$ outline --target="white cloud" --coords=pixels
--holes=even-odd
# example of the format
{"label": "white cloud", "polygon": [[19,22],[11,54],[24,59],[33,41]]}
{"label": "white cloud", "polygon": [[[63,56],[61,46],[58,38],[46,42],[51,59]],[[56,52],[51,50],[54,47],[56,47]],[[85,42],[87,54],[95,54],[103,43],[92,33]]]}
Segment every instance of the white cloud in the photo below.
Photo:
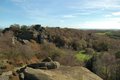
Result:
{"label": "white cloud", "polygon": [[95,12],[93,11],[89,11],[91,12],[76,12],[76,13],[74,12],[71,14],[64,15],[61,17],[66,18],[74,18],[82,16],[90,15],[91,14]]}
{"label": "white cloud", "polygon": [[90,10],[91,8],[92,10],[95,9],[93,10],[100,9],[100,10],[111,9],[120,8],[120,0],[84,0],[80,1],[82,0],[77,0],[77,1],[73,3],[73,1],[69,6],[69,8],[78,9],[85,9],[83,10],[88,9]]}
{"label": "white cloud", "polygon": [[65,15],[62,17],[67,18],[73,18],[77,16],[73,15]]}
{"label": "white cloud", "polygon": [[60,20],[60,23],[66,22],[64,20]]}
{"label": "white cloud", "polygon": [[106,15],[104,16],[106,17],[112,17],[112,15],[108,14]]}
{"label": "white cloud", "polygon": [[[80,27],[83,28],[89,28],[106,29],[119,28],[120,30],[120,18],[111,18],[115,16],[120,16],[120,12],[112,12],[109,14],[105,15],[105,18],[107,18],[107,20],[102,19],[101,21],[89,21],[94,19],[90,19],[90,20],[86,18],[88,16],[88,18],[94,17],[92,18],[97,18],[96,15],[100,13],[100,14],[102,13],[104,15],[103,13],[108,12],[107,10],[111,11],[112,10],[117,9],[117,11],[120,7],[120,0],[71,0],[67,2],[67,1],[62,0],[58,0],[58,2],[61,1],[62,2],[70,4],[68,5],[64,5],[61,9],[61,5],[60,7],[55,7],[55,5],[48,4],[44,5],[40,4],[42,3],[42,1],[48,2],[46,1],[48,0],[11,0],[20,7],[24,9],[24,13],[26,13],[25,15],[28,17],[33,19],[34,20],[40,21],[45,20],[51,21],[51,17],[54,21],[53,22],[57,20],[55,19],[60,19],[58,20],[61,24],[63,23],[68,24],[67,23],[68,22],[64,20],[69,19],[73,20],[73,22],[69,23],[68,23],[70,26],[72,23],[74,27],[75,26],[79,26],[77,27],[76,28]],[[82,21],[83,20],[79,18],[82,16],[84,16],[88,22],[83,22],[83,23],[79,25],[75,25],[74,23],[80,22],[78,20]],[[68,7],[71,9],[66,8],[69,10],[67,10],[62,8],[65,8]],[[95,17],[93,13],[97,13],[95,15]],[[62,14],[62,9],[64,12]],[[90,14],[91,17],[89,17]],[[57,2],[56,0],[53,1],[55,1]],[[51,3],[53,3],[52,1]],[[52,8],[50,7],[52,6]],[[61,13],[59,13],[60,11]],[[38,2],[39,1],[41,2]],[[56,9],[53,9],[54,8]],[[56,16],[58,17],[55,17]]]}
{"label": "white cloud", "polygon": [[108,20],[100,21],[96,21],[86,22],[79,25],[81,28],[95,29],[120,29],[120,18],[109,18]]}
{"label": "white cloud", "polygon": [[47,12],[43,9],[38,7],[39,5],[39,3],[35,2],[38,0],[11,0],[12,2],[21,8],[24,12],[24,14],[27,18],[39,21],[42,20],[44,20],[47,16],[48,18]]}
{"label": "white cloud", "polygon": [[116,17],[120,16],[120,12],[113,12],[110,14],[105,15],[105,17],[109,17],[107,18],[111,17],[115,17],[118,16]]}
{"label": "white cloud", "polygon": [[[54,1],[56,0],[11,0],[11,1],[22,9],[25,14],[24,15],[30,19],[37,20],[42,20],[43,18],[43,20],[47,19],[51,17],[53,18],[57,16],[55,15],[53,15],[55,11],[54,8],[51,8],[52,2],[54,5]],[[47,2],[49,3],[44,3]]]}
{"label": "white cloud", "polygon": [[10,0],[13,2],[17,4],[23,3],[27,0]]}
{"label": "white cloud", "polygon": [[112,15],[116,16],[120,16],[120,12],[113,12]]}

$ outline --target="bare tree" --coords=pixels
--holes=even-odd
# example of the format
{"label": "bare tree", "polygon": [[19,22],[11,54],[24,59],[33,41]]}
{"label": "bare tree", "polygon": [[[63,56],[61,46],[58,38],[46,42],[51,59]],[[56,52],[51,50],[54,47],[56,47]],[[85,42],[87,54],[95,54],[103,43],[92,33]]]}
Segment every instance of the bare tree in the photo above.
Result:
{"label": "bare tree", "polygon": [[116,70],[116,59],[114,55],[106,52],[104,53],[103,54],[98,56],[97,58],[94,66],[95,66],[95,70],[96,74],[97,74],[103,78],[105,80],[116,80],[112,78],[115,78]]}

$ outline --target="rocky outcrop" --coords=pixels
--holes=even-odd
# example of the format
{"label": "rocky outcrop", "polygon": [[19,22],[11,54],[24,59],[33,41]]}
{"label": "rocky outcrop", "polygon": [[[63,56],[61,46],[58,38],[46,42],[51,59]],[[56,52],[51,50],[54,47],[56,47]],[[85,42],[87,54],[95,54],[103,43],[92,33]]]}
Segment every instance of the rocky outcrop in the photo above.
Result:
{"label": "rocky outcrop", "polygon": [[52,62],[46,62],[36,63],[28,65],[28,67],[31,67],[35,69],[55,69],[60,67],[60,63],[56,61]]}
{"label": "rocky outcrop", "polygon": [[16,72],[12,71],[7,71],[9,72],[3,72],[1,76],[0,74],[0,80],[20,80],[18,74]]}
{"label": "rocky outcrop", "polygon": [[35,69],[28,67],[25,69],[23,75],[24,73],[24,80],[104,80],[102,79],[95,74],[91,72],[87,69],[83,67],[72,67],[66,66],[68,67],[65,66],[63,66],[58,69],[44,70],[39,69]]}
{"label": "rocky outcrop", "polygon": [[0,80],[104,80],[102,79],[98,76],[87,69],[83,67],[77,66],[72,67],[68,66],[60,66],[60,63],[56,61],[54,61],[49,57],[46,58],[39,63],[35,63],[23,66],[24,67],[19,67],[18,69],[18,67],[10,71],[3,72],[0,76]]}
{"label": "rocky outcrop", "polygon": [[34,69],[29,67],[25,67],[21,68],[16,72],[18,73],[10,71],[6,72],[5,72],[0,76],[0,80],[104,80],[102,79],[98,76],[87,69],[83,67],[75,66],[77,67],[62,66],[58,69],[47,69],[49,70],[41,69]]}

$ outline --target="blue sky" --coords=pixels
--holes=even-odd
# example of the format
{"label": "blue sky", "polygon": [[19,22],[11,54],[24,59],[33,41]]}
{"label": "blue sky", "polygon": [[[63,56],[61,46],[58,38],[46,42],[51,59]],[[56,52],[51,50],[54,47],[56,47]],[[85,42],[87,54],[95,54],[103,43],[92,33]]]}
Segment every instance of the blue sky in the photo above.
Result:
{"label": "blue sky", "polygon": [[44,26],[53,26],[58,27],[56,26],[65,27],[81,29],[120,29],[120,0],[0,0],[0,26],[3,27],[10,26],[8,25],[15,24],[24,24],[28,25],[35,24],[41,24]]}

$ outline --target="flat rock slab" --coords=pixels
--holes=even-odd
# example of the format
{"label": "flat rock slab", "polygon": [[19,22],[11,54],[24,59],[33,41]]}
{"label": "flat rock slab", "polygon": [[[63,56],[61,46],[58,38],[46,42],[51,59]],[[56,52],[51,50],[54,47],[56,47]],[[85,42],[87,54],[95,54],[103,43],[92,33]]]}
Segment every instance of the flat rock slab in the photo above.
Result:
{"label": "flat rock slab", "polygon": [[104,80],[102,79],[98,76],[95,74],[91,72],[87,69],[83,67],[67,67],[69,66],[65,67],[67,66],[63,66],[58,69],[47,70],[35,69],[27,67],[25,70],[25,80]]}

